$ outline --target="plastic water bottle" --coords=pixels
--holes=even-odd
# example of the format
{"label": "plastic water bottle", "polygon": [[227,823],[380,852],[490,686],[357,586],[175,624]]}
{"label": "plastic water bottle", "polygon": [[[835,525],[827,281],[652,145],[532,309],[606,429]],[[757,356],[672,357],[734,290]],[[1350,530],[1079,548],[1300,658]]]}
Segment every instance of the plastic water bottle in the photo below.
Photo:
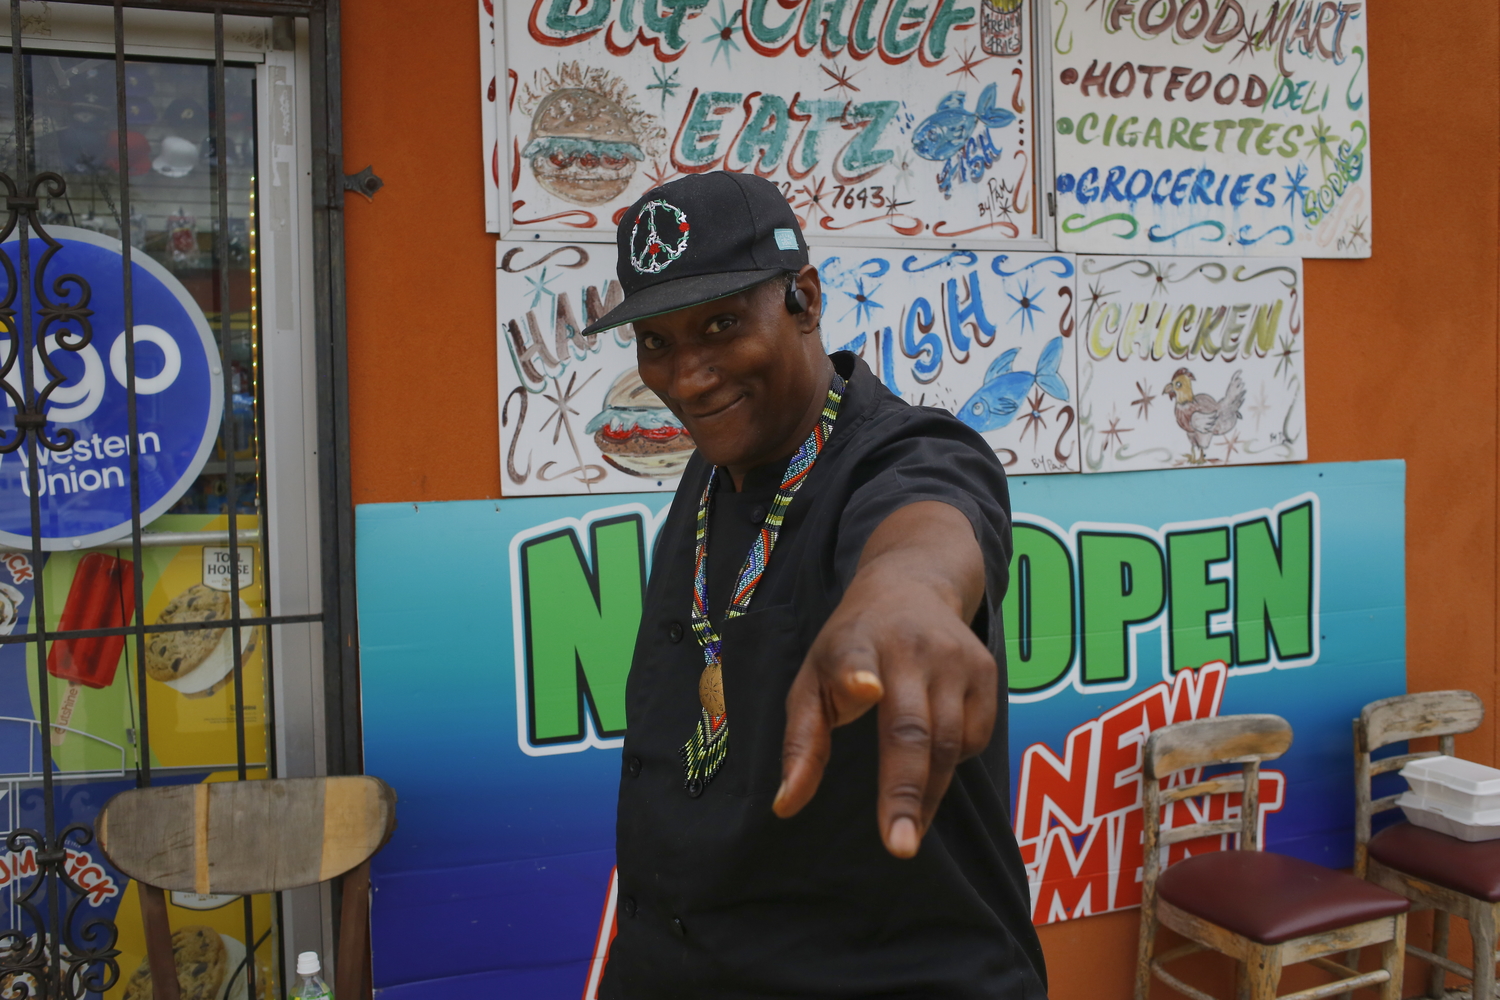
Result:
{"label": "plastic water bottle", "polygon": [[301,981],[292,993],[293,1000],[332,1000],[332,991],[320,976],[321,966],[318,953],[310,951],[298,954],[296,971]]}

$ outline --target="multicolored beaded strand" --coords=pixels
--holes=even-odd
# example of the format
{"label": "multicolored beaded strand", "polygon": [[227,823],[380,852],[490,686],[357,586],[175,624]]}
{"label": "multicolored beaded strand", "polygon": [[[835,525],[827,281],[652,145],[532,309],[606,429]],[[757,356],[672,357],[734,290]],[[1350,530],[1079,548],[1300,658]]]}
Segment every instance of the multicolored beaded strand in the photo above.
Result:
{"label": "multicolored beaded strand", "polygon": [[[699,678],[700,717],[692,736],[681,750],[685,773],[685,786],[691,795],[699,794],[721,767],[728,753],[728,727],[722,675],[722,640],[709,619],[707,584],[707,538],[708,514],[719,473],[716,468],[710,475],[697,511],[694,598],[691,618],[693,631],[704,653],[705,666]],[[738,575],[736,586],[725,617],[732,618],[745,614],[757,586],[764,573],[794,495],[804,481],[831,434],[846,388],[846,381],[835,372],[819,422],[794,455],[768,513]]]}

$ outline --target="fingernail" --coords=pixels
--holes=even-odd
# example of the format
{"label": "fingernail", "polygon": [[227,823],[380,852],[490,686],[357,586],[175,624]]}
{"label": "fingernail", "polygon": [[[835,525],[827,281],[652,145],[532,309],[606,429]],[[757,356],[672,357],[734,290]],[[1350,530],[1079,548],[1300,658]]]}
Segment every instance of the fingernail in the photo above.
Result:
{"label": "fingernail", "polygon": [[787,790],[787,782],[783,780],[778,789],[772,804],[774,810],[779,807]]}
{"label": "fingernail", "polygon": [[913,857],[917,853],[919,846],[919,840],[914,822],[908,817],[899,817],[891,825],[889,837],[891,851],[898,856],[905,858]]}
{"label": "fingernail", "polygon": [[860,685],[877,688],[881,688],[881,682],[879,676],[868,670],[860,670],[855,672],[851,676],[851,680]]}

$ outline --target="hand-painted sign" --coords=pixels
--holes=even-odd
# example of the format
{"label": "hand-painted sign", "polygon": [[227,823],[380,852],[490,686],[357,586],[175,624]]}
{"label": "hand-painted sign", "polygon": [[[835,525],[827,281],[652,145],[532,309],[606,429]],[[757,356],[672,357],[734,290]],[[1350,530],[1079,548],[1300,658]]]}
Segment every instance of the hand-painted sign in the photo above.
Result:
{"label": "hand-painted sign", "polygon": [[1103,0],[1099,4],[1058,0],[1054,8],[1053,90],[1057,212],[1060,248],[1079,252],[1364,257],[1371,253],[1371,199],[1366,25],[1368,5],[1358,0]]}
{"label": "hand-painted sign", "polygon": [[1080,429],[1084,472],[1296,461],[1307,458],[1301,294],[1303,269],[1299,259],[1241,261],[1206,258],[1143,257],[1078,257]]}
{"label": "hand-painted sign", "polygon": [[[1265,841],[1275,849],[1338,868],[1352,853],[1348,720],[1366,703],[1404,690],[1403,466],[1383,462],[1202,470],[1185,490],[1179,474],[1013,478],[1016,549],[1004,610],[1009,668],[1013,811],[1040,924],[1138,904],[1141,743],[1151,731],[1174,720],[1273,711],[1292,722],[1297,741],[1261,780]],[[366,765],[392,783],[404,802],[403,836],[375,857],[375,984],[399,1000],[452,995],[454,970],[463,970],[465,989],[548,998],[590,997],[611,933],[614,817],[629,651],[656,529],[670,497],[656,493],[619,497],[360,506],[358,513]],[[1235,814],[1238,798],[1219,796],[1174,807],[1169,826]],[[414,616],[479,623],[470,628],[430,630],[416,646],[402,624]],[[416,592],[383,569],[396,559],[423,579],[456,582]],[[482,826],[494,835],[453,841],[454,823]],[[1225,848],[1218,838],[1174,847],[1178,855]],[[473,761],[484,761],[483,794],[476,794]]]}
{"label": "hand-painted sign", "polygon": [[847,250],[814,248],[812,258],[821,273],[825,296],[824,341],[829,350],[850,350],[860,354],[888,387],[910,403],[945,408],[986,438],[1011,475],[1080,471],[1076,421],[1077,406],[1074,265],[1072,255],[1015,252]]}
{"label": "hand-painted sign", "polygon": [[[58,226],[48,232],[62,245],[48,265],[48,275],[78,275],[87,281],[91,294],[76,312],[65,307],[79,303],[76,286],[48,287],[62,299],[56,314],[79,318],[56,322],[45,339],[46,358],[66,379],[49,395],[45,411],[50,438],[71,430],[74,443],[59,452],[39,448],[37,476],[43,550],[100,545],[128,534],[132,524],[127,400],[126,339],[120,242],[88,230]],[[218,350],[201,309],[172,274],[144,253],[132,256],[136,391],[136,441],[139,452],[141,521],[148,524],[171,507],[198,477],[218,434],[223,410],[223,382]],[[0,457],[0,543],[31,548],[29,457],[24,447]],[[4,378],[3,406],[12,415],[0,418],[10,423],[24,394],[22,364],[14,363]],[[30,366],[33,392],[46,385],[50,378],[37,353]],[[62,345],[75,342],[82,323],[92,328],[92,341],[75,352]],[[17,348],[14,333],[0,344],[0,364],[5,364]],[[33,268],[48,246],[34,236],[28,243]],[[4,253],[16,258],[19,237],[4,244]],[[50,306],[38,284],[39,310]]]}
{"label": "hand-painted sign", "polygon": [[498,120],[487,163],[504,234],[566,233],[568,239],[611,240],[620,213],[648,188],[682,175],[717,169],[755,172],[779,184],[811,236],[943,244],[961,237],[973,246],[1042,244],[1046,228],[1037,203],[1037,98],[1031,66],[1036,42],[1031,5],[1023,0],[984,0],[964,5],[947,0],[919,6],[904,0],[742,0],[625,0],[528,0],[495,10],[485,1],[480,10],[481,34],[495,40],[487,100]]}
{"label": "hand-painted sign", "polygon": [[[824,346],[859,353],[887,386],[913,404],[944,407],[984,435],[1012,475],[1078,471],[1074,258],[1069,255],[1017,252],[856,250],[813,247],[810,253],[824,281]],[[586,338],[580,331],[623,299],[611,249],[577,244],[500,243],[498,251],[500,425],[504,492],[509,496],[674,489],[694,445],[678,421],[641,382],[635,368],[634,331],[628,326]]]}

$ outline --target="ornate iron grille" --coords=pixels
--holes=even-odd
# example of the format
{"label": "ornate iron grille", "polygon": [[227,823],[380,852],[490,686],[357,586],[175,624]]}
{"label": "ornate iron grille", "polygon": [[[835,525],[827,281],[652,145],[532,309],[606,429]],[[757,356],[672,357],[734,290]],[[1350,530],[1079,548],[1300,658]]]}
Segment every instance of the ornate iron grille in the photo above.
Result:
{"label": "ornate iron grille", "polygon": [[[27,627],[0,637],[0,644],[30,644],[36,696],[35,781],[10,782],[10,790],[40,796],[41,826],[14,823],[4,843],[12,858],[34,859],[34,870],[11,860],[12,924],[0,932],[0,999],[78,1000],[113,988],[122,977],[115,923],[83,907],[92,889],[79,881],[79,855],[95,838],[88,822],[58,825],[60,786],[77,777],[58,773],[53,746],[66,731],[78,687],[71,684],[63,705],[54,704],[48,676],[49,646],[61,642],[121,636],[135,667],[131,730],[136,784],[153,783],[146,649],[151,636],[216,628],[229,633],[236,777],[277,773],[274,708],[275,626],[314,622],[322,624],[328,773],[360,771],[352,575],[352,509],[349,503],[344,369],[342,235],[338,105],[337,2],[82,2],[113,7],[113,190],[104,194],[119,233],[127,426],[125,438],[131,513],[130,537],[103,547],[130,552],[128,615],[118,627],[49,627],[42,506],[48,490],[46,455],[66,452],[78,441],[75,432],[48,419],[53,397],[69,380],[61,360],[94,344],[94,289],[85,277],[58,267],[62,245],[51,233],[53,204],[70,202],[69,177],[37,166],[35,89],[25,44],[21,1],[9,0],[13,141],[0,181],[6,202],[0,244],[0,388],[14,416],[10,427],[0,414],[0,460],[23,455],[30,522],[29,558],[36,575]],[[193,545],[193,539],[154,537],[143,520],[133,256],[142,254],[132,198],[132,138],[124,12],[131,7],[199,12],[213,15],[214,59],[209,71],[208,143],[214,202],[211,252],[224,404],[221,438],[227,530],[198,542],[222,541],[228,548],[228,619],[179,623],[147,622],[143,549],[167,542]],[[240,549],[251,544],[261,553],[265,610],[270,610],[264,409],[255,405],[249,424],[234,419],[235,385],[230,164],[224,18],[228,13],[276,17],[276,30],[290,38],[293,18],[306,17],[312,57],[313,272],[316,323],[322,612],[303,614],[246,614],[241,602]],[[266,753],[262,764],[246,745],[245,638],[255,629],[264,632]],[[243,976],[249,1000],[269,995],[257,978],[256,954],[273,932],[243,900],[245,957],[224,987],[223,996],[236,996],[235,978]],[[253,529],[241,527],[248,507],[259,513]],[[20,820],[19,795],[11,795],[11,815]],[[255,337],[253,291],[249,337]]]}

